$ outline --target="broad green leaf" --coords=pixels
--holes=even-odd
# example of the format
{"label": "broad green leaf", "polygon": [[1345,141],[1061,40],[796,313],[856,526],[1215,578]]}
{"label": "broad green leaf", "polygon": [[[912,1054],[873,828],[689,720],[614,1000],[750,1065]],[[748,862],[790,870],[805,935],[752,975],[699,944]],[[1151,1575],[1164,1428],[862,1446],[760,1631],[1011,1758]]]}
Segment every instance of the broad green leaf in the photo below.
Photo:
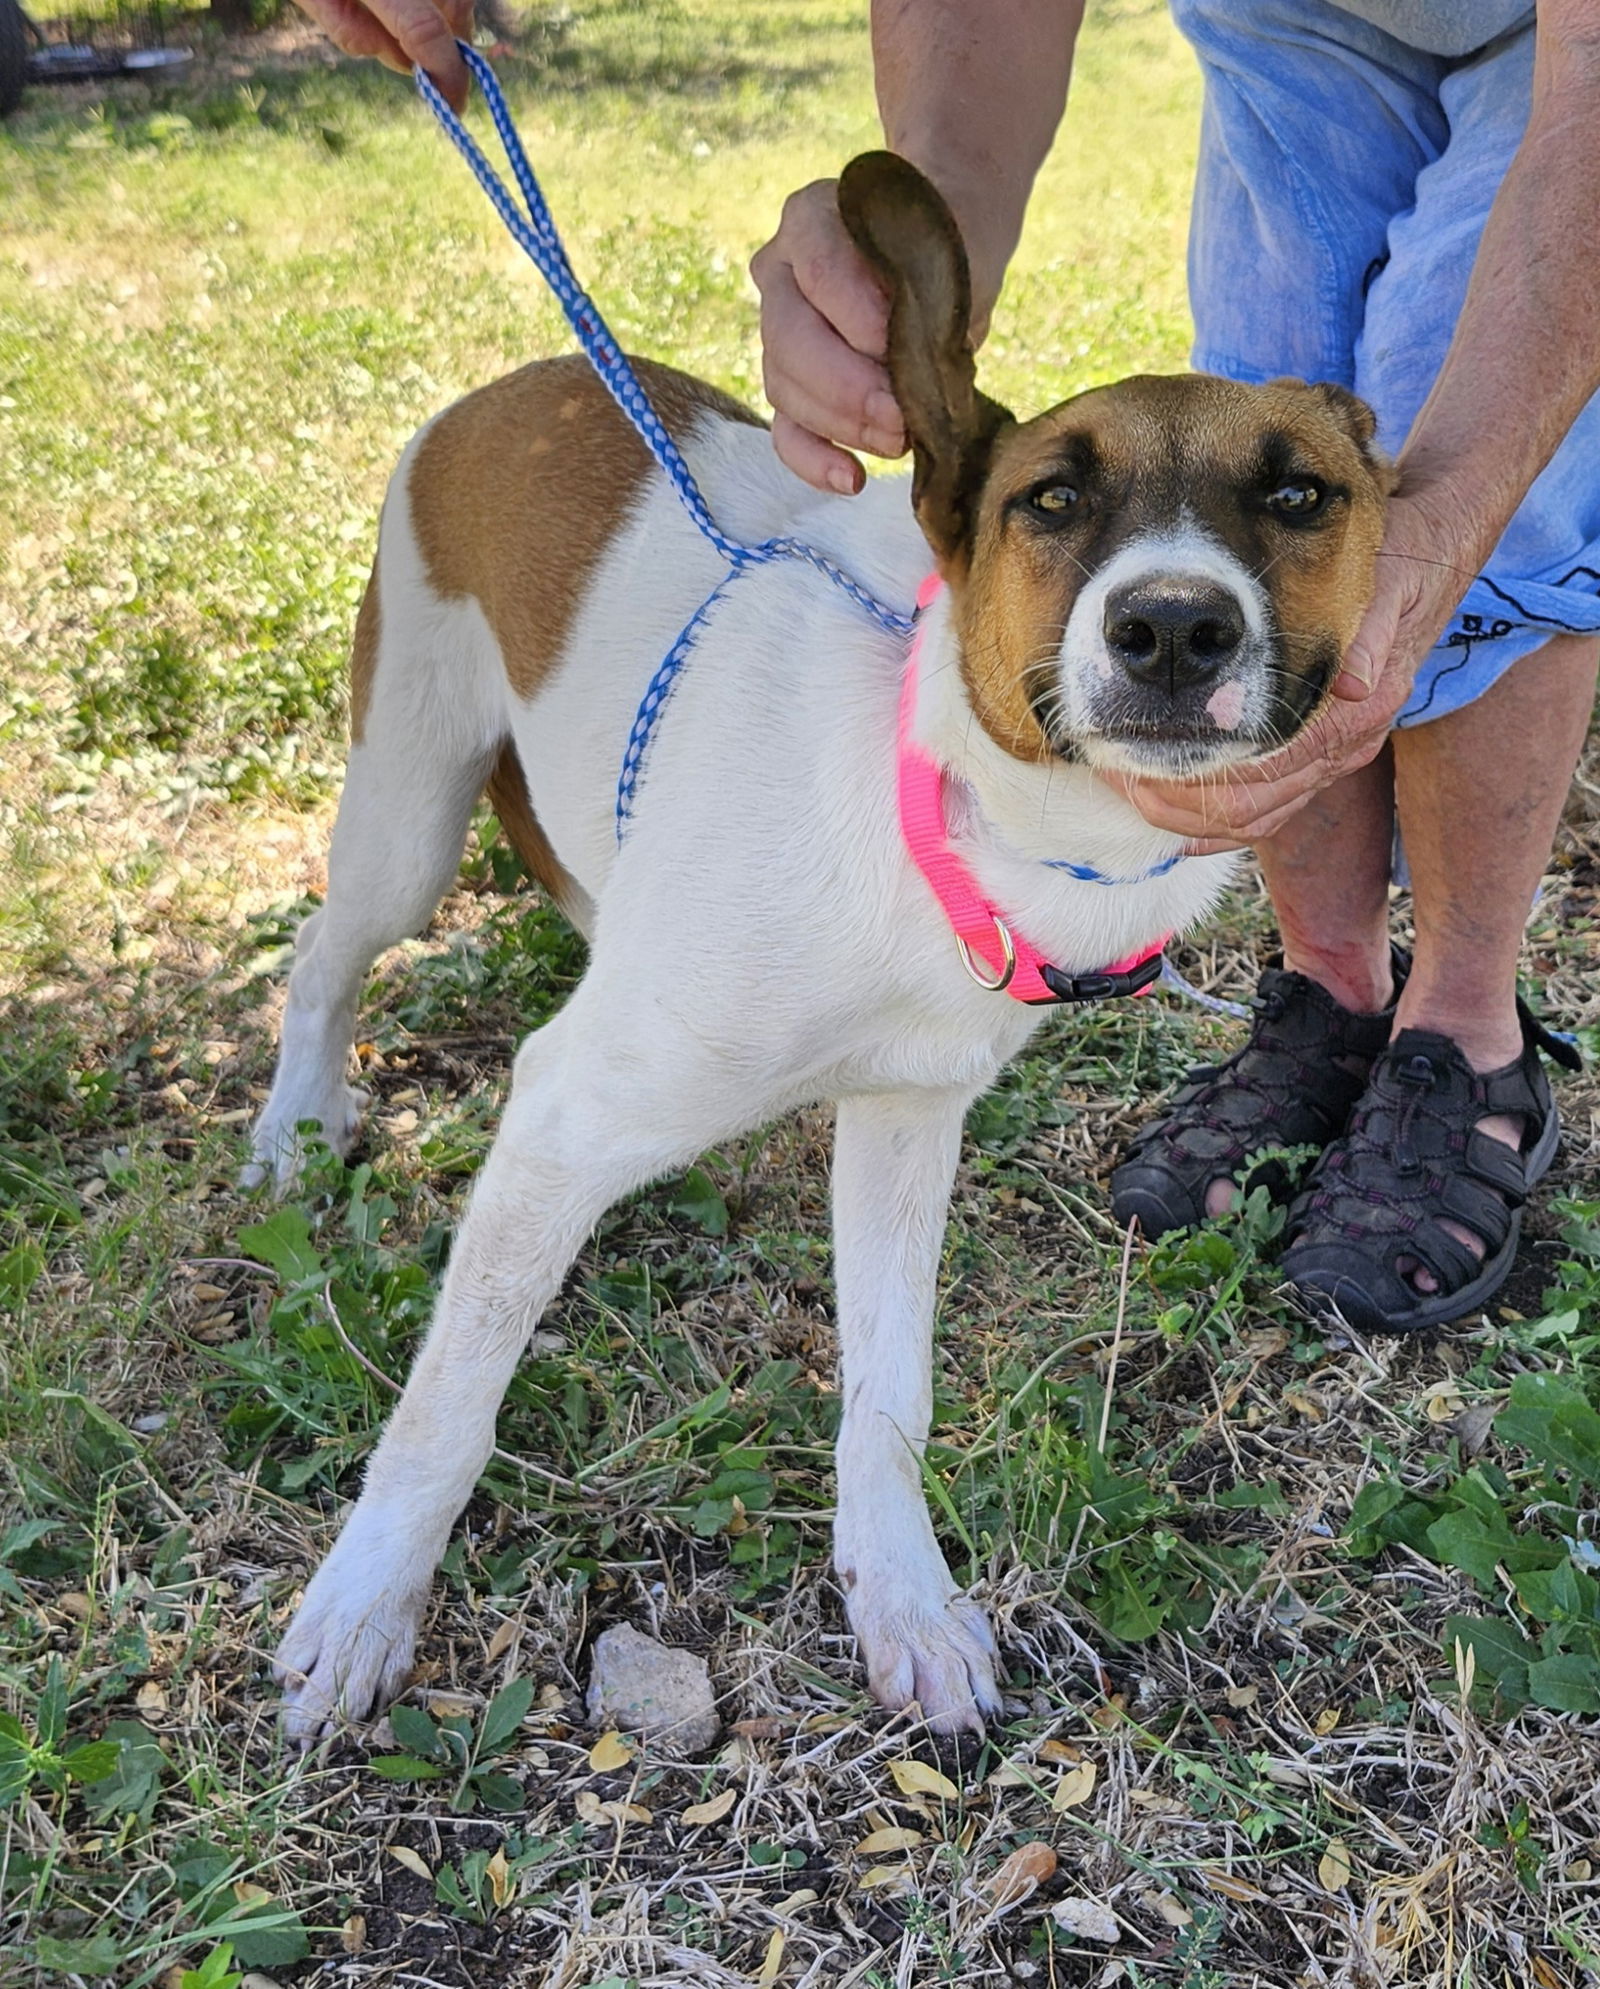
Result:
{"label": "broad green leaf", "polygon": [[1593,1658],[1563,1654],[1539,1660],[1528,1667],[1529,1688],[1536,1704],[1571,1713],[1600,1713],[1600,1663]]}
{"label": "broad green leaf", "polygon": [[120,1749],[114,1740],[103,1739],[82,1745],[68,1752],[63,1758],[62,1764],[69,1776],[82,1783],[97,1783],[115,1772],[119,1763]]}
{"label": "broad green leaf", "polygon": [[473,1775],[471,1786],[485,1807],[498,1813],[520,1812],[526,1805],[526,1794],[521,1784],[509,1775],[495,1771]]}
{"label": "broad green leaf", "polygon": [[413,1754],[429,1757],[439,1757],[445,1752],[439,1731],[427,1714],[412,1706],[401,1703],[391,1707],[389,1717],[392,1731],[402,1748]]}
{"label": "broad green leaf", "polygon": [[65,1732],[67,1712],[67,1688],[59,1658],[53,1656],[49,1662],[38,1706],[38,1732],[41,1746],[56,1751]]}
{"label": "broad green leaf", "polygon": [[500,1752],[517,1731],[532,1705],[534,1690],[532,1680],[525,1676],[513,1680],[493,1697],[485,1709],[479,1726],[478,1751],[480,1758],[488,1757]]}
{"label": "broad green leaf", "polygon": [[1544,1464],[1570,1471],[1587,1483],[1600,1484],[1600,1417],[1581,1392],[1559,1377],[1542,1372],[1522,1373],[1514,1378],[1508,1403],[1495,1420],[1495,1433],[1502,1442],[1518,1444]]}
{"label": "broad green leaf", "polygon": [[1478,1673],[1486,1679],[1498,1680],[1510,1665],[1526,1666],[1538,1658],[1538,1649],[1503,1618],[1452,1616],[1445,1621],[1442,1641],[1446,1658],[1452,1657],[1457,1641],[1474,1652]]}
{"label": "broad green leaf", "polygon": [[668,1201],[669,1210],[694,1222],[709,1235],[720,1238],[728,1232],[730,1217],[726,1202],[708,1175],[701,1168],[690,1169]]}
{"label": "broad green leaf", "polygon": [[117,1943],[108,1935],[101,1933],[82,1939],[70,1940],[41,1935],[35,1942],[33,1956],[36,1965],[47,1972],[99,1977],[111,1974],[120,1966],[123,1958]]}
{"label": "broad green leaf", "polygon": [[312,1241],[309,1218],[300,1207],[279,1208],[268,1220],[242,1228],[237,1239],[241,1249],[251,1257],[275,1270],[286,1286],[294,1286],[325,1275],[323,1262]]}
{"label": "broad green leaf", "polygon": [[217,1924],[220,1931],[224,1927],[233,1951],[233,1960],[248,1969],[263,1969],[292,1963],[305,1958],[310,1953],[310,1939],[298,1913],[285,1909],[257,1916],[257,1925],[244,1918]]}
{"label": "broad green leaf", "polygon": [[1503,1515],[1497,1515],[1498,1525],[1490,1524],[1478,1513],[1458,1508],[1435,1521],[1427,1530],[1427,1540],[1435,1558],[1447,1565],[1462,1569],[1487,1589],[1494,1585],[1497,1565],[1514,1542]]}

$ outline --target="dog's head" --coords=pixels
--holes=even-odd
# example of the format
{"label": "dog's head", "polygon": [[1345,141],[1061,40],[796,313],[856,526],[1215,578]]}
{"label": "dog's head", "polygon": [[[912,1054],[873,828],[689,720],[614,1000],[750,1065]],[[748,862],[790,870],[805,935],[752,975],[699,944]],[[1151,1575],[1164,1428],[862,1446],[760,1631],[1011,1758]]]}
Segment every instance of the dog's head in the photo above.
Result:
{"label": "dog's head", "polygon": [[841,177],[838,206],[851,236],[891,291],[888,365],[913,448],[913,508],[951,591],[966,686],[975,713],[1000,746],[1024,761],[1077,758],[1097,767],[1186,776],[1259,755],[1290,739],[1321,706],[1371,595],[1391,469],[1374,447],[1371,411],[1341,387],[1284,380],[1253,388],[1206,375],[1144,376],[1088,391],[1022,424],[977,389],[969,340],[970,276],[961,237],[941,196],[909,162],[883,151],[856,158]]}

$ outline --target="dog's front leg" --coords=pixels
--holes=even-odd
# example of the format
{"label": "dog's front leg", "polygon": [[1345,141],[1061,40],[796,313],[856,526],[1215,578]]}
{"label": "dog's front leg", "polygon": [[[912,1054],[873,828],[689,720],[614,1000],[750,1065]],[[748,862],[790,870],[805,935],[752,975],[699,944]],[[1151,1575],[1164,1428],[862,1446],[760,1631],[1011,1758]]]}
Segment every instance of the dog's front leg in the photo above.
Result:
{"label": "dog's front leg", "polygon": [[994,1639],[982,1609],[959,1593],[935,1540],[923,1490],[920,1459],[929,1431],[932,1402],[932,1330],[938,1265],[968,1092],[927,1090],[847,1098],[838,1107],[833,1194],[843,1413],[837,1451],[838,1491],[834,1560],[875,1697],[894,1709],[916,1700],[934,1730],[982,1729],[983,1716],[1000,1710]]}
{"label": "dog's front leg", "polygon": [[621,1195],[699,1151],[719,1127],[702,1116],[718,1103],[704,1084],[686,1103],[674,1099],[668,1075],[654,1094],[645,1087],[653,1065],[639,1056],[606,1071],[620,1032],[578,1029],[582,990],[565,1012],[522,1046],[512,1100],[462,1225],[426,1341],[367,1471],[361,1495],[311,1585],[277,1655],[273,1671],[284,1688],[284,1726],[291,1739],[309,1741],[340,1718],[360,1719],[394,1695],[405,1679],[434,1573],[454,1522],[492,1451],[498,1407],[529,1335],[600,1213]]}

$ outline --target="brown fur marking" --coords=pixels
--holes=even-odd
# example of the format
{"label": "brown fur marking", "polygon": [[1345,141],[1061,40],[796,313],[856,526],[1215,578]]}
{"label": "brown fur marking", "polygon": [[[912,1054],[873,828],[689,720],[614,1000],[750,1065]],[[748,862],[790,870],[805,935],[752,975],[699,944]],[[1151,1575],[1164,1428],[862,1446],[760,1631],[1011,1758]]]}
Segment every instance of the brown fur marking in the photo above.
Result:
{"label": "brown fur marking", "polygon": [[[532,696],[559,655],[592,573],[614,533],[624,524],[652,464],[643,444],[581,354],[532,364],[462,399],[437,419],[415,452],[408,480],[412,526],[432,587],[444,600],[476,599],[501,649],[509,681],[520,699]],[[707,413],[760,426],[758,416],[716,389],[665,366],[635,360],[641,381],[669,431],[678,441]]]}
{"label": "brown fur marking", "polygon": [[376,671],[381,629],[378,570],[375,560],[358,612],[352,642],[350,698],[350,720],[352,744],[361,744]]}
{"label": "brown fur marking", "polygon": [[486,782],[486,795],[515,851],[547,897],[569,916],[582,893],[554,850],[534,812],[523,769],[512,741],[502,743],[498,759]]}

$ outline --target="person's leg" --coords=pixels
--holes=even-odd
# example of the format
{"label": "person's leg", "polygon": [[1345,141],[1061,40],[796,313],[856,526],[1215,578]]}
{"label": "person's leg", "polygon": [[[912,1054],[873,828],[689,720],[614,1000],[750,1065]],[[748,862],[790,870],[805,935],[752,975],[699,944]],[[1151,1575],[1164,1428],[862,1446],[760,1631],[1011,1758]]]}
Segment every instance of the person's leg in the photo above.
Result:
{"label": "person's leg", "polygon": [[1397,1026],[1437,1030],[1456,1041],[1477,1071],[1503,1066],[1521,1053],[1522,1037],[1515,1006],[1517,959],[1528,911],[1543,872],[1593,709],[1600,642],[1591,637],[1560,637],[1518,662],[1475,702],[1434,723],[1397,732],[1391,743],[1402,834],[1411,874],[1416,938],[1414,964],[1398,1005]]}

